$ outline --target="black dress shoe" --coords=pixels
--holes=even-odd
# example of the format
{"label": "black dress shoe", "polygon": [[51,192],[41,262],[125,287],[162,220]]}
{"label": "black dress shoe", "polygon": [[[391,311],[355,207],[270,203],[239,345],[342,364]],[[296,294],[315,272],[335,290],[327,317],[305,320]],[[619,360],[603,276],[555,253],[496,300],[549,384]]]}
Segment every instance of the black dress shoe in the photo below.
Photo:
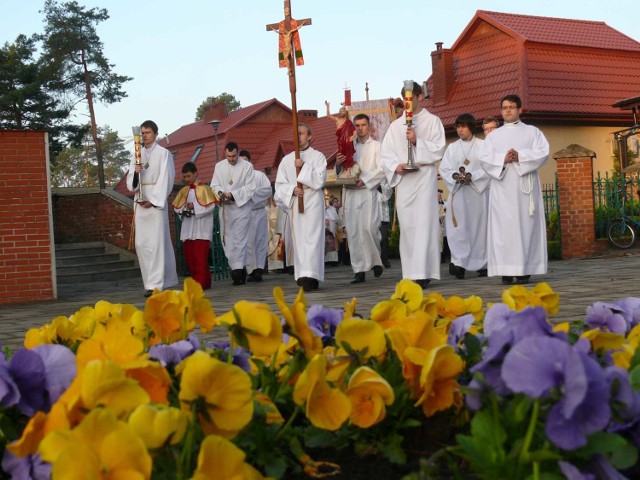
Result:
{"label": "black dress shoe", "polygon": [[373,267],[374,276],[377,278],[381,276],[383,272],[383,270],[382,266],[378,265],[377,265]]}
{"label": "black dress shoe", "polygon": [[509,285],[513,284],[514,279],[513,276],[502,276],[501,282],[505,285]]}
{"label": "black dress shoe", "polygon": [[383,266],[386,268],[391,268],[391,263],[387,260],[382,260]]}
{"label": "black dress shoe", "polygon": [[428,284],[430,283],[430,279],[419,279],[413,281],[420,286],[423,289],[427,288]]}
{"label": "black dress shoe", "polygon": [[247,277],[247,282],[260,282],[264,279],[262,278],[263,270],[263,269],[257,269],[253,270]]}
{"label": "black dress shoe", "polygon": [[363,272],[359,272],[355,274],[354,279],[349,283],[353,284],[356,284],[365,282],[365,273]]}
{"label": "black dress shoe", "polygon": [[318,290],[319,288],[319,282],[318,280],[314,278],[310,278],[310,283],[312,291],[313,290]]}
{"label": "black dress shoe", "polygon": [[235,286],[242,285],[246,283],[246,271],[243,269],[236,269],[231,271],[231,277],[233,281],[232,285]]}
{"label": "black dress shoe", "polygon": [[478,277],[487,277],[488,273],[487,269],[480,269],[482,270],[478,270]]}
{"label": "black dress shoe", "polygon": [[517,276],[515,282],[517,284],[528,284],[530,279],[530,275],[526,275],[524,276]]}
{"label": "black dress shoe", "polygon": [[297,280],[301,281],[301,285],[303,289],[304,292],[309,292],[318,288],[318,281],[315,279],[308,277],[302,277]]}
{"label": "black dress shoe", "polygon": [[296,281],[297,286],[302,287],[304,282],[305,277],[299,277]]}
{"label": "black dress shoe", "polygon": [[458,279],[464,279],[466,270],[462,267],[456,265],[450,262],[449,267],[449,273],[454,276]]}
{"label": "black dress shoe", "polygon": [[147,298],[151,296],[152,296],[153,292],[153,290],[146,290],[144,294],[144,297]]}

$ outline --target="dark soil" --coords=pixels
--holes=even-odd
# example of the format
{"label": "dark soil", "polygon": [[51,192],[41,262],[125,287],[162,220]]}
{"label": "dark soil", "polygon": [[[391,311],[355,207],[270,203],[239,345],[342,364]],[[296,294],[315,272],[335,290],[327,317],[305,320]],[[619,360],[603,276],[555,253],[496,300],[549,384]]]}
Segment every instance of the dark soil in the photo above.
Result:
{"label": "dark soil", "polygon": [[[428,420],[422,427],[406,431],[403,447],[407,457],[407,463],[403,465],[393,464],[380,453],[359,457],[351,450],[346,449],[338,451],[327,448],[321,449],[308,449],[307,453],[316,461],[329,461],[340,465],[341,471],[338,475],[327,477],[336,480],[399,480],[407,475],[420,470],[420,460],[428,458],[443,447],[449,446],[455,443],[454,437],[457,432],[452,425],[452,418],[448,415],[436,415]],[[308,476],[301,475],[287,475],[286,479],[297,480],[309,480]],[[429,478],[449,478],[437,475]]]}

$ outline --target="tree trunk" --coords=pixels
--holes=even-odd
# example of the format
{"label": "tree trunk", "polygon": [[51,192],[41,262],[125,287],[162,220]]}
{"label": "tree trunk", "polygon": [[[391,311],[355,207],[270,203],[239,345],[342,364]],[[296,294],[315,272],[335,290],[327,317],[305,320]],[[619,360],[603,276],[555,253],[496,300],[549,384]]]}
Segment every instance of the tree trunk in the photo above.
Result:
{"label": "tree trunk", "polygon": [[90,78],[90,73],[89,73],[85,57],[85,52],[83,48],[82,53],[82,62],[84,74],[86,93],[90,116],[91,133],[95,144],[98,172],[98,177],[100,189],[105,189],[106,187],[104,172],[104,165],[101,141],[98,137],[93,100]]}

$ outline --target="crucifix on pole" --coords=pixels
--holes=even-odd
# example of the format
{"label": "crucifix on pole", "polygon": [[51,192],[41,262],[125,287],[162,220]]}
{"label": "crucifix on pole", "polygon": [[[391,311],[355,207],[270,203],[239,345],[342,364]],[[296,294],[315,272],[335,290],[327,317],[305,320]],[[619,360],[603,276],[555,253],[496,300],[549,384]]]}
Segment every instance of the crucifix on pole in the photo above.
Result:
{"label": "crucifix on pole", "polygon": [[[287,68],[289,79],[289,86],[291,97],[292,109],[293,131],[295,158],[300,158],[300,153],[298,131],[298,121],[296,95],[296,88],[295,65],[304,65],[300,43],[298,30],[304,26],[312,23],[310,18],[299,20],[292,20],[290,0],[284,0],[284,12],[285,16],[284,20],[278,23],[270,24],[266,26],[267,31],[276,31],[279,36],[279,57],[280,67]],[[298,209],[300,213],[304,213],[304,202],[303,197],[298,197]],[[296,174],[300,175],[300,168],[296,166]],[[302,184],[298,183],[298,187],[302,188]]]}

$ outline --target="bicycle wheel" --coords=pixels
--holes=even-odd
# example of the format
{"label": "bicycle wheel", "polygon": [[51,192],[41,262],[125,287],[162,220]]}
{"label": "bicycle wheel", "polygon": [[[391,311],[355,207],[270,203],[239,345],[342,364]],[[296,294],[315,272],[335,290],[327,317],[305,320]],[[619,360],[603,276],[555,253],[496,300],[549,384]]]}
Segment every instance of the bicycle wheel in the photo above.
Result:
{"label": "bicycle wheel", "polygon": [[635,241],[635,232],[630,224],[622,220],[615,220],[608,227],[607,233],[609,241],[615,246],[621,249],[626,249],[631,247]]}

